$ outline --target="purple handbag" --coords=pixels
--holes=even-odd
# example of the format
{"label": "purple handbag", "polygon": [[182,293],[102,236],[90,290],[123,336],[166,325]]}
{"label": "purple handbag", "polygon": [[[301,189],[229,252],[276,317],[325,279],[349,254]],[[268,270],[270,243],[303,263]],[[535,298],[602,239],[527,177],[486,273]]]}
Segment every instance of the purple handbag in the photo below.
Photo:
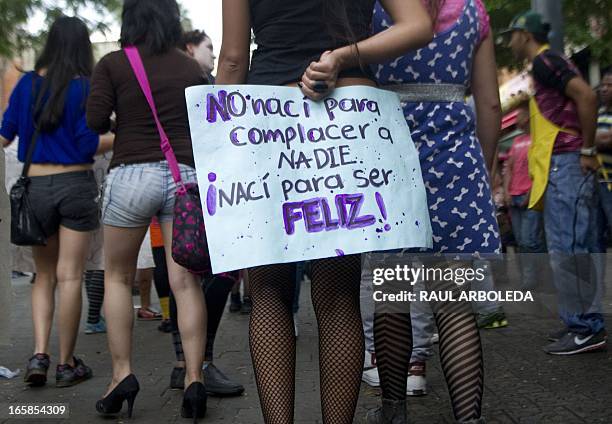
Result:
{"label": "purple handbag", "polygon": [[159,119],[146,72],[137,48],[133,46],[127,46],[124,51],[150,107],[157,126],[161,142],[161,148],[167,161],[177,188],[175,195],[172,246],[172,256],[175,262],[193,273],[200,274],[211,273],[210,257],[207,244],[203,215],[198,185],[194,183],[183,183],[181,178],[180,169],[173,150]]}

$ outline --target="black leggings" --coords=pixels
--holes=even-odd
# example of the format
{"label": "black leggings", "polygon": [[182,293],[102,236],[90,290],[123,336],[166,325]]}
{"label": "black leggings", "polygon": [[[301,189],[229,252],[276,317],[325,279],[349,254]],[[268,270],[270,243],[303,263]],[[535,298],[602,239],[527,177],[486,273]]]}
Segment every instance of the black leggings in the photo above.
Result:
{"label": "black leggings", "polygon": [[87,324],[97,324],[101,317],[100,313],[104,298],[104,270],[86,270],[84,276],[86,292],[88,300],[88,313]]}
{"label": "black leggings", "polygon": [[170,289],[167,265],[166,260],[165,253],[165,249],[162,245],[162,247],[153,247],[152,249],[153,257],[155,265],[154,272],[154,282],[157,293],[159,298],[164,298],[170,296]]}
{"label": "black leggings", "polygon": [[[364,351],[364,343],[359,304],[360,272],[360,254],[342,257],[316,260],[312,262],[312,279],[311,294],[319,331],[319,351],[321,398],[323,423],[352,424],[359,393]],[[253,268],[248,270],[253,306],[250,321],[249,339],[259,396],[265,423],[270,424],[293,422],[295,389],[295,360],[296,342],[293,323],[293,307],[296,269],[294,264],[280,264]]]}

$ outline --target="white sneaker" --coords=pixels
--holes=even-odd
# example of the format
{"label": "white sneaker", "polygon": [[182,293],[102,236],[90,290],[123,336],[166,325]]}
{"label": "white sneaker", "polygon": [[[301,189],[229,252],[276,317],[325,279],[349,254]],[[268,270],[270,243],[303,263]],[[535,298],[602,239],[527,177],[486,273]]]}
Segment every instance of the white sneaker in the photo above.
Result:
{"label": "white sneaker", "polygon": [[362,381],[372,387],[379,387],[380,385],[380,380],[378,371],[376,367],[365,370],[362,375]]}
{"label": "white sneaker", "polygon": [[409,396],[422,396],[427,394],[426,383],[426,367],[424,362],[412,362],[410,366],[407,379],[407,385],[406,394]]}
{"label": "white sneaker", "polygon": [[432,344],[436,344],[439,343],[439,333],[433,333],[432,337],[431,338],[431,342]]}
{"label": "white sneaker", "polygon": [[295,337],[297,338],[299,335],[298,326],[297,313],[294,313],[293,316],[294,329]]}

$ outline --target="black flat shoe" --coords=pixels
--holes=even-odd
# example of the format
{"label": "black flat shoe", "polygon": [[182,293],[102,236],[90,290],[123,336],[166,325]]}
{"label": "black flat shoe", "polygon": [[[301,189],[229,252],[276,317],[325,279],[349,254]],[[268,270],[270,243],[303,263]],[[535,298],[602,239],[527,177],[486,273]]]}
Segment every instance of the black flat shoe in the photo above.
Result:
{"label": "black flat shoe", "polygon": [[204,381],[206,381],[205,387],[208,395],[221,397],[230,396],[240,396],[244,391],[244,386],[232,381],[212,363],[209,363],[203,371]]}
{"label": "black flat shoe", "polygon": [[102,414],[116,414],[121,411],[124,401],[127,400],[128,406],[128,418],[131,418],[135,399],[139,391],[139,384],[134,374],[130,374],[125,378],[105,397],[96,403],[96,410]]}
{"label": "black flat shoe", "polygon": [[201,382],[194,382],[185,390],[183,400],[181,411],[181,416],[184,418],[193,418],[193,422],[197,423],[198,418],[202,418],[205,416],[206,410],[207,395],[205,387]]}
{"label": "black flat shoe", "polygon": [[174,367],[171,374],[170,383],[170,388],[173,390],[184,390],[184,386],[185,374],[186,372],[184,367]]}

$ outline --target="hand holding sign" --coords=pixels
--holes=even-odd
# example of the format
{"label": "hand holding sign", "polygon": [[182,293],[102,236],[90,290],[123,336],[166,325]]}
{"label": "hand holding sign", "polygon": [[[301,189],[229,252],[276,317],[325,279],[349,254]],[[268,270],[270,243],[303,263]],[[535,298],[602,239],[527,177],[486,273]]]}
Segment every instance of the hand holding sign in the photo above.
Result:
{"label": "hand holding sign", "polygon": [[319,100],[323,98],[329,93],[333,91],[336,85],[340,69],[340,65],[338,59],[332,51],[325,51],[317,62],[312,62],[303,74],[300,87],[306,96],[314,100]]}
{"label": "hand holding sign", "polygon": [[337,88],[333,95],[318,103],[305,99],[297,88],[250,86],[199,86],[187,89],[187,99],[194,154],[202,198],[206,199],[205,222],[214,273],[259,265],[288,262],[379,250],[431,246],[431,231],[425,193],[417,153],[395,94],[368,87]]}

